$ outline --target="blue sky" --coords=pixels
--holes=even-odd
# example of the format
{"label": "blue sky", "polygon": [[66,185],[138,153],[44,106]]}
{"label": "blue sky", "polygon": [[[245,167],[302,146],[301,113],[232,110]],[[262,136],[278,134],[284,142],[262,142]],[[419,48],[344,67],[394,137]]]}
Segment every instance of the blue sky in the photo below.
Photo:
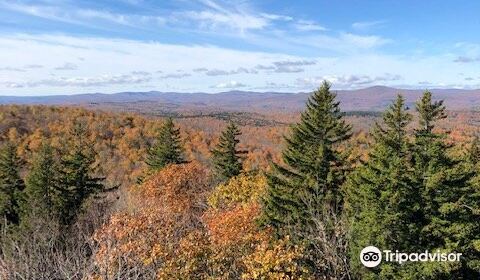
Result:
{"label": "blue sky", "polygon": [[329,80],[338,89],[352,89],[378,85],[384,85],[405,88],[480,88],[480,1],[294,1],[156,0],[78,1],[68,0],[18,1],[0,0],[0,95],[42,95],[96,92],[143,91],[215,92],[233,90],[298,92],[312,90],[324,79]]}

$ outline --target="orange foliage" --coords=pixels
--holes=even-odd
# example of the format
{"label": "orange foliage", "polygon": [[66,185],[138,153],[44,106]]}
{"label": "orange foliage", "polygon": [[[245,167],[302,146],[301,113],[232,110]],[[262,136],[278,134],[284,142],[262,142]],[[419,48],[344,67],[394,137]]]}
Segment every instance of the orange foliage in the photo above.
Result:
{"label": "orange foliage", "polygon": [[129,212],[113,215],[109,222],[95,234],[95,240],[101,245],[96,257],[96,262],[103,274],[108,275],[113,272],[107,270],[121,259],[128,266],[139,265],[159,267],[175,254],[176,249],[179,245],[180,240],[196,229],[201,228],[201,216],[206,204],[204,203],[208,189],[208,175],[205,169],[196,162],[183,165],[171,165],[154,175],[141,186],[132,187],[130,191]]}
{"label": "orange foliage", "polygon": [[259,232],[253,220],[260,215],[260,206],[256,203],[252,203],[248,205],[239,205],[230,210],[222,211],[213,211],[206,216],[207,227],[211,236],[211,239],[213,243],[219,246],[227,246],[232,244],[241,242],[245,240],[250,240],[257,239],[261,240],[265,239],[266,232]]}

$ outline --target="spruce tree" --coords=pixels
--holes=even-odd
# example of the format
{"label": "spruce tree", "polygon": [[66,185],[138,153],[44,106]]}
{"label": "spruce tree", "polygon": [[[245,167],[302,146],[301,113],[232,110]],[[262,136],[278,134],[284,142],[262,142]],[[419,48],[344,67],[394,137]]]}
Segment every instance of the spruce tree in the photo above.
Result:
{"label": "spruce tree", "polygon": [[12,142],[5,142],[0,148],[0,214],[2,219],[2,223],[5,221],[12,224],[18,224],[20,220],[20,205],[22,204],[23,198],[22,192],[24,188],[24,182],[20,175],[20,170],[22,165],[22,161],[17,155],[17,148]]}
{"label": "spruce tree", "polygon": [[[419,127],[415,132],[415,138],[413,159],[416,171],[415,178],[422,201],[421,216],[419,227],[421,231],[419,238],[419,248],[442,249],[452,252],[460,252],[464,254],[460,265],[452,263],[440,269],[437,267],[436,272],[431,274],[431,279],[470,279],[480,277],[480,250],[478,246],[480,237],[479,208],[478,174],[476,141],[472,146],[469,154],[462,158],[455,158],[449,154],[450,145],[445,143],[446,135],[435,131],[436,122],[447,117],[442,101],[433,101],[431,92],[426,91],[416,107],[419,114]],[[431,271],[434,264],[427,263],[422,265],[423,271]]]}
{"label": "spruce tree", "polygon": [[[476,155],[469,155],[462,159],[456,159],[448,154],[449,145],[445,144],[445,135],[434,131],[436,122],[446,117],[445,108],[441,101],[434,102],[430,93],[426,91],[416,107],[419,115],[418,127],[415,131],[412,144],[408,139],[406,129],[410,117],[402,113],[403,102],[401,98],[384,114],[385,130],[377,126],[374,133],[375,144],[367,162],[349,177],[347,188],[347,202],[346,206],[351,228],[350,245],[351,268],[358,278],[367,279],[466,279],[478,274],[479,262],[478,238],[479,234],[478,211],[478,186],[474,175],[478,174],[474,167],[467,159],[475,159]],[[367,269],[359,264],[359,250],[369,245],[373,245],[383,249],[393,249],[405,252],[414,252],[444,250],[451,252],[468,252],[468,257],[464,257],[461,263],[412,262],[401,265],[393,263],[383,263],[374,269]],[[472,146],[472,154],[478,149]]]}
{"label": "spruce tree", "polygon": [[353,272],[360,279],[393,279],[398,268],[389,263],[384,263],[375,269],[366,269],[360,263],[359,256],[360,252],[364,247],[372,245],[382,249],[408,250],[414,245],[418,233],[415,221],[415,215],[419,208],[418,194],[413,183],[413,171],[410,161],[410,144],[407,133],[407,127],[413,117],[406,111],[404,98],[399,95],[396,100],[386,111],[383,115],[383,125],[376,124],[373,131],[374,145],[369,154],[368,161],[349,176],[346,188],[347,193],[346,202],[346,212],[350,225],[350,261]]}
{"label": "spruce tree", "polygon": [[169,164],[179,164],[185,162],[183,148],[180,136],[180,129],[176,128],[172,118],[168,118],[159,131],[154,144],[148,151],[146,162],[149,167],[151,171],[159,170]]}
{"label": "spruce tree", "polygon": [[[455,265],[451,270],[444,273],[443,279],[480,279],[480,161],[479,138],[475,137],[465,156],[462,160],[453,170],[449,172],[449,178],[459,178],[454,186],[448,191],[443,191],[439,194],[441,203],[439,208],[440,216],[436,218],[443,241],[442,246],[451,252],[457,252],[462,253],[462,256],[460,265]],[[457,175],[454,177],[450,174]]]}
{"label": "spruce tree", "polygon": [[61,175],[61,170],[59,165],[54,156],[54,150],[48,143],[44,143],[36,155],[35,155],[31,170],[27,176],[26,181],[26,187],[25,191],[26,195],[26,203],[24,207],[24,212],[31,213],[42,216],[46,218],[50,218],[57,215],[57,211],[59,206],[59,194],[61,187],[60,177]]}
{"label": "spruce tree", "polygon": [[441,247],[443,242],[443,238],[440,228],[442,226],[436,223],[441,215],[439,211],[442,203],[447,202],[451,199],[451,192],[461,185],[465,185],[467,179],[459,169],[455,168],[458,163],[448,155],[448,150],[451,146],[444,142],[446,135],[438,132],[434,132],[436,122],[447,117],[443,101],[433,101],[431,92],[426,91],[416,105],[416,109],[419,116],[418,127],[415,131],[415,139],[413,147],[413,159],[415,170],[415,177],[421,199],[422,199],[421,219],[422,235],[418,237],[422,246],[428,248]]}
{"label": "spruce tree", "polygon": [[102,182],[105,179],[93,176],[94,170],[95,154],[93,149],[93,145],[87,140],[87,133],[85,124],[81,122],[76,122],[71,132],[71,135],[73,143],[70,148],[70,152],[62,160],[62,169],[60,195],[60,199],[61,211],[60,210],[61,223],[68,225],[74,222],[78,214],[81,210],[84,202],[92,195],[104,189]]}
{"label": "spruce tree", "polygon": [[351,127],[345,123],[344,114],[340,112],[339,103],[335,100],[336,94],[331,91],[329,82],[323,82],[320,88],[314,91],[308,101],[306,110],[302,113],[300,122],[291,128],[291,135],[285,138],[286,146],[282,154],[284,164],[273,164],[273,172],[267,175],[268,181],[267,195],[263,202],[263,216],[261,220],[262,224],[272,226],[281,235],[290,233],[284,232],[293,226],[300,235],[304,228],[312,222],[313,211],[322,212],[326,207],[335,212],[340,212],[342,202],[341,187],[344,181],[348,167],[345,154],[339,151],[339,145],[351,136]]}
{"label": "spruce tree", "polygon": [[238,142],[240,141],[236,138],[241,135],[241,132],[237,126],[231,121],[226,128],[222,133],[220,137],[218,145],[212,151],[212,158],[215,169],[220,178],[226,180],[231,178],[240,174],[242,170],[242,159],[241,155],[246,152],[237,149]]}

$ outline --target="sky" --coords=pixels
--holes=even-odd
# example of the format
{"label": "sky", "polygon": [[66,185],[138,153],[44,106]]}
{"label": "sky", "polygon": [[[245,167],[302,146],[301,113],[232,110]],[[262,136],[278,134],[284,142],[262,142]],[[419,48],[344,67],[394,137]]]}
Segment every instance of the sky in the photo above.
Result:
{"label": "sky", "polygon": [[95,0],[77,1],[71,0],[0,0],[0,95],[14,95],[21,96],[90,93],[110,93],[128,91],[207,92],[211,93],[234,90],[256,91],[303,92],[317,88],[324,79],[330,81],[335,89],[354,89],[380,85],[402,88],[480,88],[480,1],[406,0],[401,1],[345,0],[317,0],[295,1],[271,0]]}

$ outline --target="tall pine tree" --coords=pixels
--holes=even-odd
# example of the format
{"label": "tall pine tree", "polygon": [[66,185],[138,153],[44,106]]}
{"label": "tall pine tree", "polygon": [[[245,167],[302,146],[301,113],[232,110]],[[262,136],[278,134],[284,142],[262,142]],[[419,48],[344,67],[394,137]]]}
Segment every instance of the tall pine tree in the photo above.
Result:
{"label": "tall pine tree", "polygon": [[84,202],[92,195],[98,192],[103,191],[104,187],[102,183],[103,178],[93,176],[94,170],[95,154],[93,149],[93,145],[87,140],[87,132],[85,124],[81,122],[76,122],[71,132],[71,135],[73,143],[68,154],[62,160],[62,170],[61,181],[60,198],[61,212],[60,210],[61,223],[68,225],[74,222],[78,214],[81,210]]}
{"label": "tall pine tree", "polygon": [[[421,216],[419,227],[421,231],[419,237],[419,248],[427,248],[431,250],[442,249],[464,253],[465,255],[460,265],[451,263],[431,275],[436,279],[466,279],[475,275],[479,275],[479,248],[475,249],[479,234],[478,214],[475,209],[479,209],[476,201],[478,194],[475,176],[478,172],[474,163],[468,159],[475,157],[475,144],[472,148],[471,154],[464,158],[455,158],[449,154],[450,145],[445,143],[446,135],[435,131],[436,122],[447,117],[444,106],[442,101],[433,101],[431,92],[426,91],[416,106],[419,116],[418,128],[415,132],[415,138],[413,158],[416,173],[415,178],[422,201]],[[424,271],[430,271],[433,264],[422,265]],[[475,274],[471,268],[477,269]]]}
{"label": "tall pine tree", "polygon": [[231,178],[240,174],[242,170],[242,159],[241,155],[246,152],[236,149],[239,142],[237,137],[241,135],[240,129],[236,126],[234,122],[230,121],[228,125],[221,135],[219,141],[218,145],[212,151],[212,158],[215,169],[220,178],[226,180]]}
{"label": "tall pine tree", "polygon": [[22,204],[23,198],[22,192],[24,188],[24,182],[20,175],[20,170],[22,165],[22,161],[17,155],[17,148],[12,142],[5,142],[0,148],[0,214],[2,219],[2,223],[5,221],[9,223],[18,224],[20,217],[20,205]]}
{"label": "tall pine tree", "polygon": [[419,208],[418,194],[413,184],[413,169],[411,163],[410,143],[407,134],[407,127],[413,117],[406,111],[404,98],[399,95],[395,101],[386,111],[383,115],[383,125],[376,124],[373,133],[375,143],[369,154],[368,161],[349,176],[347,185],[346,212],[350,226],[350,261],[353,272],[360,279],[393,279],[396,274],[394,266],[389,263],[385,263],[375,269],[367,269],[362,266],[359,259],[360,252],[365,246],[373,245],[383,249],[407,250],[413,246],[418,233],[415,222],[415,215]]}
{"label": "tall pine tree", "polygon": [[348,167],[345,154],[339,151],[339,145],[351,136],[351,127],[345,123],[344,116],[339,107],[339,103],[335,100],[336,94],[331,92],[329,83],[324,81],[320,88],[313,92],[307,103],[307,108],[301,115],[301,121],[291,128],[291,135],[285,138],[287,145],[282,154],[284,164],[273,164],[273,172],[268,175],[268,182],[267,195],[263,203],[263,212],[262,223],[273,227],[280,235],[291,227],[295,227],[301,233],[304,227],[312,222],[312,211],[322,212],[326,207],[338,212],[341,208],[342,202],[341,187],[344,181]]}
{"label": "tall pine tree", "polygon": [[469,275],[476,279],[480,279],[480,141],[477,135],[472,142],[466,158],[467,165],[471,167],[473,172],[473,177],[468,182],[466,187],[458,191],[456,199],[452,203],[445,208],[449,209],[450,214],[449,225],[447,232],[448,239],[453,243],[451,247],[458,252],[462,252],[465,257],[462,260],[462,267],[457,272],[459,280],[462,276],[465,280]]}
{"label": "tall pine tree", "polygon": [[444,172],[455,165],[447,155],[448,146],[444,142],[445,135],[433,131],[435,127],[435,123],[439,120],[446,118],[445,107],[442,101],[432,101],[432,95],[428,90],[423,95],[421,99],[416,105],[416,109],[419,115],[418,127],[415,131],[415,138],[413,160],[414,160],[417,182],[422,199],[423,225],[426,234],[421,236],[425,239],[420,241],[426,246],[432,246],[441,242],[442,237],[434,233],[435,230],[430,223],[438,215],[439,203],[437,196],[438,189],[443,182],[444,177],[434,176]]}
{"label": "tall pine tree", "polygon": [[25,191],[26,195],[26,203],[23,208],[25,213],[38,215],[47,218],[58,216],[57,210],[58,211],[61,187],[61,169],[59,164],[55,158],[53,148],[47,143],[43,143],[37,154],[35,155],[31,170],[27,176],[26,181],[26,187]]}
{"label": "tall pine tree", "polygon": [[184,153],[182,143],[180,136],[180,129],[176,128],[172,118],[168,118],[160,129],[153,145],[148,151],[146,161],[147,164],[152,171],[159,170],[169,164],[179,164],[185,162]]}

